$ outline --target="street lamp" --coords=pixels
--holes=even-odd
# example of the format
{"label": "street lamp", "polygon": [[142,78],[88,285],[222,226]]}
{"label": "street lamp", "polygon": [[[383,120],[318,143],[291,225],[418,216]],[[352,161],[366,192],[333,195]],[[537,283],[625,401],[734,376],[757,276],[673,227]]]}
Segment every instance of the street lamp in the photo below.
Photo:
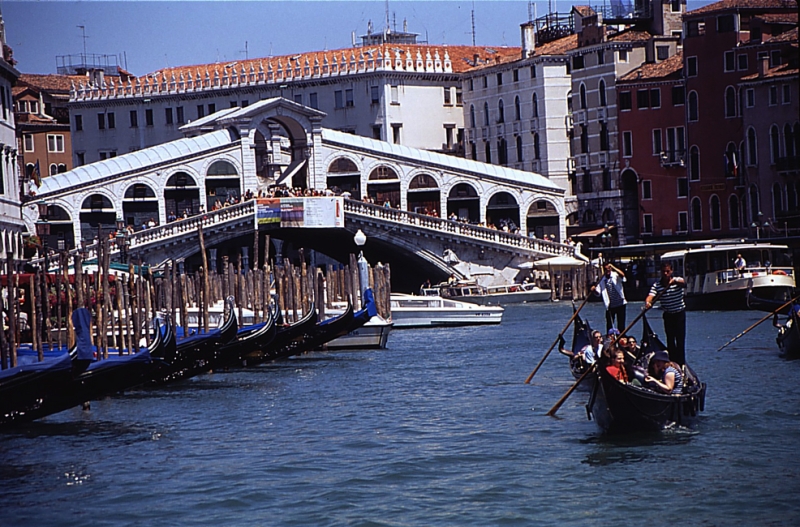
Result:
{"label": "street lamp", "polygon": [[757,238],[758,239],[760,239],[760,227],[758,223],[756,222],[752,222],[751,224],[751,228],[754,228],[756,232]]}
{"label": "street lamp", "polygon": [[118,248],[120,252],[120,260],[122,263],[126,263],[127,257],[126,251],[127,237],[127,232],[126,232],[124,219],[121,217],[116,217],[116,243]]}
{"label": "street lamp", "polygon": [[359,248],[359,255],[357,261],[359,277],[360,293],[361,297],[363,298],[364,293],[369,286],[369,265],[363,254],[363,247],[367,240],[366,235],[359,228],[354,236],[354,242]]}

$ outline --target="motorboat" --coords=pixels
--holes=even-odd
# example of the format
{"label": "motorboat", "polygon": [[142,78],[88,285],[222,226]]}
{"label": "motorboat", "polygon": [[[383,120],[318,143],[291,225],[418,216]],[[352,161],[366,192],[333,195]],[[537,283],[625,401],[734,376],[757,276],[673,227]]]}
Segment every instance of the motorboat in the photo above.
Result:
{"label": "motorboat", "polygon": [[391,320],[394,328],[457,326],[488,324],[497,324],[501,323],[504,310],[501,306],[487,306],[436,296],[420,296],[397,293],[392,293],[390,297]]}
{"label": "motorboat", "polygon": [[537,286],[533,283],[509,284],[489,286],[481,286],[474,282],[458,282],[453,284],[443,283],[430,288],[423,288],[421,291],[423,296],[437,296],[484,305],[500,305],[546,301],[551,298],[551,291]]}
{"label": "motorboat", "polygon": [[[687,310],[712,309],[727,310],[748,309],[748,292],[759,299],[780,301],[779,305],[791,298],[796,284],[789,247],[762,242],[749,243],[710,243],[703,246],[668,252],[661,256],[661,262],[670,263],[676,276],[683,276],[686,281],[685,301]],[[734,266],[738,254],[745,259],[746,265],[740,270]]]}
{"label": "motorboat", "polygon": [[361,327],[353,330],[348,333],[329,342],[325,345],[325,349],[329,350],[358,349],[386,349],[388,338],[394,322],[384,319],[379,315],[375,315]]}

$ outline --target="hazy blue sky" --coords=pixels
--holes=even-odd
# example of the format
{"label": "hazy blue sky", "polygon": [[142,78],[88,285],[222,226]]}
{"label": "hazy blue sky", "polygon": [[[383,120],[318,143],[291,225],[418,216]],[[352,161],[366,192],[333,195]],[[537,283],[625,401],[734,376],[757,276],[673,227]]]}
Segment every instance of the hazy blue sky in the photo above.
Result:
{"label": "hazy blue sky", "polygon": [[[136,75],[142,75],[167,66],[202,64],[275,55],[350,47],[352,31],[358,36],[366,33],[368,20],[378,30],[384,27],[386,4],[385,0],[353,1],[264,0],[258,1],[81,1],[46,1],[0,1],[8,44],[13,48],[18,70],[25,73],[55,73],[57,55],[78,55],[84,51],[83,30],[77,26],[85,26],[86,52],[118,56],[120,64]],[[528,20],[529,2],[494,0],[460,1],[455,0],[435,1],[389,1],[390,19],[400,31],[405,18],[408,22],[408,30],[435,44],[472,44],[472,13],[474,8],[476,44],[491,46],[520,46],[520,24]],[[549,5],[566,13],[573,4],[601,4],[601,1],[577,2],[555,1],[535,1],[537,15],[545,14]],[[689,10],[708,4],[709,0],[689,0]]]}

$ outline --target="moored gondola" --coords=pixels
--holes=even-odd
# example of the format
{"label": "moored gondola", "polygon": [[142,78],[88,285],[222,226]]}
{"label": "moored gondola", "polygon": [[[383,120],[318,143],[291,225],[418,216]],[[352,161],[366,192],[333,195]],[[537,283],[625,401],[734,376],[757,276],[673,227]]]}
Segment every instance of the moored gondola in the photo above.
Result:
{"label": "moored gondola", "polygon": [[[620,382],[607,372],[604,364],[598,364],[595,373],[597,383],[591,394],[587,408],[590,416],[605,433],[613,434],[652,431],[658,431],[675,426],[689,427],[696,419],[699,412],[703,411],[707,384],[701,382],[688,365],[684,365],[684,388],[681,394],[663,394],[633,383]],[[643,348],[647,354],[666,348],[643,317],[644,327]]]}

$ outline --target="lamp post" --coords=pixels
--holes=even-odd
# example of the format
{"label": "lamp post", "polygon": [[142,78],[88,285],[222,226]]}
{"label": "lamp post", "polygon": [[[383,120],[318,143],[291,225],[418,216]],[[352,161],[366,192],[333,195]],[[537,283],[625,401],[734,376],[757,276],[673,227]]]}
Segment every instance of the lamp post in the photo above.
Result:
{"label": "lamp post", "polygon": [[751,228],[754,228],[756,232],[757,240],[760,239],[760,227],[758,223],[756,222],[752,222],[751,224]]}
{"label": "lamp post", "polygon": [[120,252],[120,259],[121,263],[127,263],[127,253],[126,249],[127,239],[127,232],[126,232],[124,219],[121,217],[117,217],[116,222],[116,243],[118,248]]}
{"label": "lamp post", "polygon": [[354,236],[354,242],[359,248],[359,255],[357,261],[359,276],[360,294],[363,299],[364,293],[369,286],[369,265],[363,254],[363,247],[367,240],[366,235],[359,228]]}

